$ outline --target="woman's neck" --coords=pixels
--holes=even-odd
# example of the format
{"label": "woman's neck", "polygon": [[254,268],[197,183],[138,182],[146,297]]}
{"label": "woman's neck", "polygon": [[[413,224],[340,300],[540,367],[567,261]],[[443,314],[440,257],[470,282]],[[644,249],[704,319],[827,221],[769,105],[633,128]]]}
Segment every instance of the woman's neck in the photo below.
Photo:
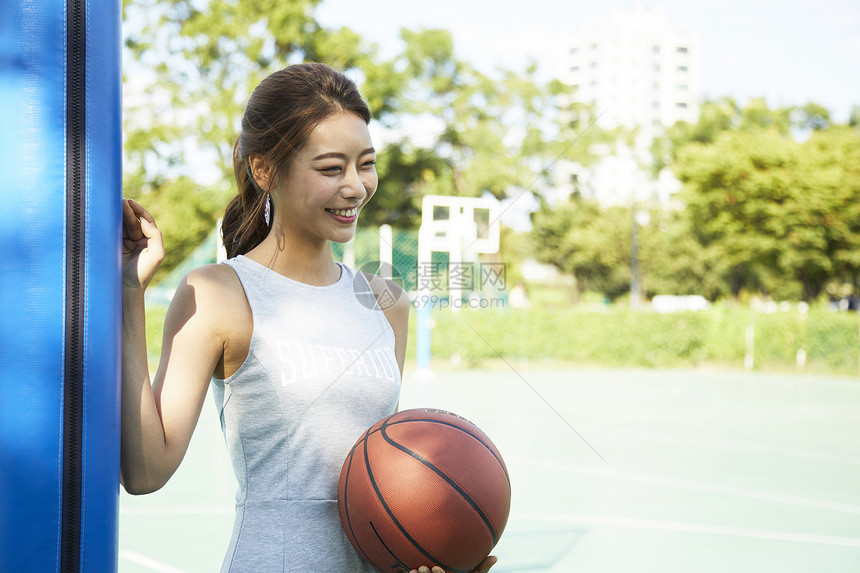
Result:
{"label": "woman's neck", "polygon": [[278,233],[273,229],[260,245],[248,252],[245,256],[293,280],[316,286],[325,286],[335,283],[340,277],[340,269],[333,261],[331,243],[328,239],[312,240],[307,237],[299,238],[286,233]]}

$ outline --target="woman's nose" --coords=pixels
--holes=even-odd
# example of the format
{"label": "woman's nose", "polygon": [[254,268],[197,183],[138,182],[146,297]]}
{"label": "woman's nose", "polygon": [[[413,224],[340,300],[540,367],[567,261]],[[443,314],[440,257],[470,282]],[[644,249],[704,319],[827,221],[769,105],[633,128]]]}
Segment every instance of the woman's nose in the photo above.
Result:
{"label": "woman's nose", "polygon": [[354,168],[347,168],[340,191],[344,197],[356,197],[362,200],[368,192],[362,179],[360,174],[357,169],[353,167]]}

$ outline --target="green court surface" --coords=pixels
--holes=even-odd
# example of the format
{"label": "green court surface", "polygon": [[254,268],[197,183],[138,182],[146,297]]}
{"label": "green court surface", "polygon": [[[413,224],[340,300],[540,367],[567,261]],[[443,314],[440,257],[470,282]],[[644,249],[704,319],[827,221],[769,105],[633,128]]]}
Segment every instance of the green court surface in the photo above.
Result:
{"label": "green court surface", "polygon": [[[438,371],[426,381],[407,368],[400,407],[430,406],[453,411],[473,421],[491,437],[505,457],[513,487],[512,511],[504,536],[494,552],[501,559],[493,572],[535,571],[583,573],[676,572],[860,572],[860,380],[852,378],[712,371],[607,370],[545,370],[514,363],[489,370]],[[134,497],[121,493],[118,567],[122,573],[218,571],[230,534],[235,486],[213,405],[208,399],[184,463],[165,489],[147,496]]]}

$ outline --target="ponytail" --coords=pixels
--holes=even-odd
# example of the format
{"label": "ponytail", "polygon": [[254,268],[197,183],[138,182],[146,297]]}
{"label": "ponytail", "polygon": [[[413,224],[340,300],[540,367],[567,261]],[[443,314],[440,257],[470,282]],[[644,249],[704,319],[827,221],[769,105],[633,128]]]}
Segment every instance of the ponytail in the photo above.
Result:
{"label": "ponytail", "polygon": [[257,185],[251,174],[249,156],[241,157],[240,150],[241,135],[233,146],[233,167],[238,189],[238,193],[227,206],[222,225],[222,239],[229,259],[246,253],[262,242],[268,234],[270,228],[266,223],[264,216],[266,200],[268,193]]}

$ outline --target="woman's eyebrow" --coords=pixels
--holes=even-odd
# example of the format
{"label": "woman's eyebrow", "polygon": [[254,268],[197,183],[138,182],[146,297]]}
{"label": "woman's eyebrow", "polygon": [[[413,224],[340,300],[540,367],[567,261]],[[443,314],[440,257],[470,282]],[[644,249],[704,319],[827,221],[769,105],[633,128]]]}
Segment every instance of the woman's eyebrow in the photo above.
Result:
{"label": "woman's eyebrow", "polygon": [[[314,161],[326,159],[331,158],[346,159],[346,154],[339,152],[327,152],[317,156],[312,159]],[[373,147],[369,147],[361,152],[358,156],[362,156],[375,153],[375,149]]]}

